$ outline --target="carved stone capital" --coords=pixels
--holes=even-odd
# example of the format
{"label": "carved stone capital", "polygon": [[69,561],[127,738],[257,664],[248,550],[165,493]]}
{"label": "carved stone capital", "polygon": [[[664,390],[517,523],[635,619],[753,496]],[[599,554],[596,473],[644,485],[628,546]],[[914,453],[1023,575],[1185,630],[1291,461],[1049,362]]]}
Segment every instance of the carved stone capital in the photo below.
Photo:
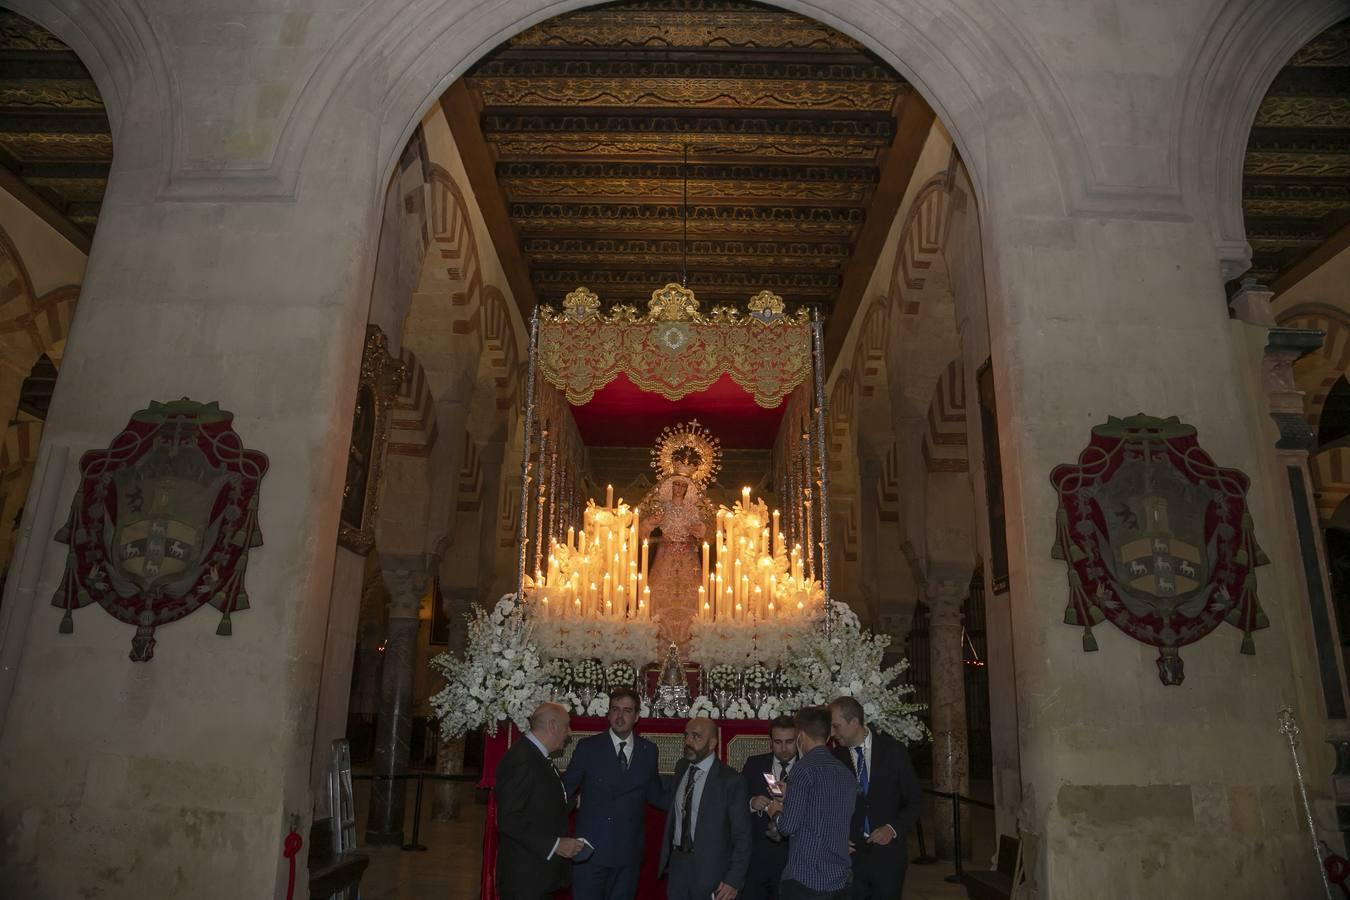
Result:
{"label": "carved stone capital", "polygon": [[963,620],[965,601],[969,593],[969,582],[955,579],[943,579],[929,582],[926,586],[926,591],[930,620],[930,629],[935,630],[943,628],[960,628]]}
{"label": "carved stone capital", "polygon": [[380,553],[380,568],[385,587],[389,597],[389,618],[417,618],[420,602],[430,583],[433,566],[426,555],[418,554],[406,556]]}
{"label": "carved stone capital", "polygon": [[1273,292],[1254,278],[1243,278],[1239,288],[1229,300],[1230,308],[1237,319],[1252,324],[1273,327],[1275,323],[1270,304],[1273,297]]}
{"label": "carved stone capital", "polygon": [[1319,348],[1324,337],[1323,332],[1315,330],[1271,327],[1262,366],[1263,387],[1268,397],[1269,413],[1279,429],[1280,436],[1276,444],[1278,449],[1309,452],[1315,443],[1315,436],[1304,414],[1303,392],[1298,389],[1294,378],[1293,365],[1297,360]]}

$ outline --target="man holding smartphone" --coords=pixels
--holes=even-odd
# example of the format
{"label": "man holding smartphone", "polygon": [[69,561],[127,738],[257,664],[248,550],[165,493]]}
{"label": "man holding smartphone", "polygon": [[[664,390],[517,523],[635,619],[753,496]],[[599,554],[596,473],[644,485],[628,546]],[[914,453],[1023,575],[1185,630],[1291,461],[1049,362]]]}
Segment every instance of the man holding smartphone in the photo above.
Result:
{"label": "man holding smartphone", "polygon": [[765,811],[773,820],[779,832],[789,838],[788,855],[779,890],[779,900],[844,900],[848,896],[851,868],[849,849],[849,829],[854,810],[856,792],[853,772],[826,747],[830,734],[830,711],[823,707],[809,707],[799,711],[795,718],[800,759],[792,768],[784,799],[770,799]]}
{"label": "man holding smartphone", "polygon": [[784,715],[776,718],[770,724],[770,752],[748,757],[742,771],[749,797],[750,810],[754,815],[752,822],[753,839],[750,864],[743,893],[744,900],[777,900],[782,873],[787,861],[788,844],[773,827],[765,811],[771,799],[782,796],[781,786],[786,782],[792,767],[797,761],[797,730],[793,717]]}

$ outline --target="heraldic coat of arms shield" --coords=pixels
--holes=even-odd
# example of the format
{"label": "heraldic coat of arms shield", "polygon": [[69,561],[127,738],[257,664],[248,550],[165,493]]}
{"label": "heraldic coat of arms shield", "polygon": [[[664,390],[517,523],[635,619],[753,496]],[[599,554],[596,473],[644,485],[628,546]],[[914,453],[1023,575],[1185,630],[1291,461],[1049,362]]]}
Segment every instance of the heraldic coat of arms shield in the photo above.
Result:
{"label": "heraldic coat of arms shield", "polygon": [[1241,653],[1255,653],[1251,632],[1270,624],[1258,601],[1254,568],[1268,562],[1254,539],[1252,520],[1245,500],[1250,481],[1241,471],[1219,467],[1198,444],[1195,429],[1174,417],[1161,419],[1140,414],[1093,427],[1091,441],[1076,464],[1056,466],[1050,477],[1058,495],[1057,536],[1052,555],[1068,562],[1070,597],[1064,622],[1084,628],[1083,649],[1097,650],[1091,627],[1106,618],[1135,639],[1159,648],[1158,675],[1165,685],[1180,685],[1185,675],[1178,648],[1202,639],[1224,620],[1244,631]]}
{"label": "heraldic coat of arms shield", "polygon": [[244,583],[249,549],[263,544],[257,521],[259,487],[269,465],[264,453],[245,449],[232,426],[232,413],[220,410],[217,403],[202,404],[185,399],[168,403],[155,403],[136,413],[107,449],[88,452],[80,460],[81,481],[67,522],[54,539],[69,545],[65,575],[51,603],[65,610],[59,632],[73,633],[73,610],[96,602],[117,619],[136,627],[130,659],[147,662],[153,655],[155,627],[180,619],[207,603],[223,613],[217,634],[231,634],[231,613],[250,606]]}

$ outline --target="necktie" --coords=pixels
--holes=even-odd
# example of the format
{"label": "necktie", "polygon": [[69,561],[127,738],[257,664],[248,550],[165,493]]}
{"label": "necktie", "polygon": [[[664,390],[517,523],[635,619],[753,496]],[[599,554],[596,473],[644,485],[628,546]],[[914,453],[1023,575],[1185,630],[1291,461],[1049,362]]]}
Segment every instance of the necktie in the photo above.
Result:
{"label": "necktie", "polygon": [[618,759],[621,769],[626,772],[628,769],[629,761],[625,751],[626,744],[626,740],[620,740],[618,747]]}
{"label": "necktie", "polygon": [[567,791],[560,772],[558,771],[556,763],[550,756],[546,758],[557,779],[562,794],[564,805],[568,803]]}
{"label": "necktie", "polygon": [[692,806],[695,782],[700,770],[691,766],[688,772],[683,793],[683,798],[681,820],[681,833],[678,848],[684,852],[692,852],[693,848],[692,825],[693,827]]}
{"label": "necktie", "polygon": [[[859,790],[865,800],[869,790],[869,776],[863,746],[861,745],[854,748],[857,758],[857,767]],[[863,827],[864,836],[870,833],[870,823],[865,812]]]}
{"label": "necktie", "polygon": [[786,781],[790,769],[791,761],[779,761],[780,771],[777,779],[781,782]]}

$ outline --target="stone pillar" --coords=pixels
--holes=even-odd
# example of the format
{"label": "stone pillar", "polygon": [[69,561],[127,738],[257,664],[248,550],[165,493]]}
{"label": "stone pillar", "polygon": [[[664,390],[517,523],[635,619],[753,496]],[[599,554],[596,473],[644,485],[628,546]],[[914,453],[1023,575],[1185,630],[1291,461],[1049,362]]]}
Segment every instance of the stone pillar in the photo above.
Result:
{"label": "stone pillar", "polygon": [[[935,790],[963,794],[968,792],[968,749],[963,658],[963,608],[969,589],[968,582],[945,579],[928,584],[931,703],[931,728],[933,735],[933,778]],[[934,840],[937,856],[946,858],[954,855],[952,803],[944,798],[934,798],[935,826]],[[963,831],[964,852],[969,852],[967,819]]]}
{"label": "stone pillar", "polygon": [[402,844],[406,782],[392,780],[393,776],[404,773],[408,765],[411,721],[413,670],[417,657],[417,638],[420,621],[418,616],[420,601],[426,590],[430,571],[424,556],[382,555],[381,564],[385,584],[390,596],[387,635],[382,667],[380,705],[376,728],[371,801],[365,841],[373,845]]}

